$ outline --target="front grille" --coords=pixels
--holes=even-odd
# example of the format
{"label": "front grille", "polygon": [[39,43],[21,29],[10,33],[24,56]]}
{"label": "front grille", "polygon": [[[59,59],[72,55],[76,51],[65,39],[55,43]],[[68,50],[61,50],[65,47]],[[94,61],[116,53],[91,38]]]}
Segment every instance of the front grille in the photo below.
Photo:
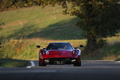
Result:
{"label": "front grille", "polygon": [[44,60],[50,60],[45,63],[52,64],[70,64],[75,62],[72,60],[77,60],[74,58],[49,58]]}
{"label": "front grille", "polygon": [[71,59],[69,58],[51,58],[48,60],[53,61],[71,61]]}

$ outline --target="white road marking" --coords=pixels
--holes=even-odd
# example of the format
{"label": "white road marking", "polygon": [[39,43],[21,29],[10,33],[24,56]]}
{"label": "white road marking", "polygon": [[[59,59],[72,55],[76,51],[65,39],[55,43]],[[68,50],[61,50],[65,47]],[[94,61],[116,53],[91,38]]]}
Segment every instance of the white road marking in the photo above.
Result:
{"label": "white road marking", "polygon": [[30,60],[31,66],[27,66],[26,68],[30,68],[36,65],[33,63],[35,62],[31,61]]}
{"label": "white road marking", "polygon": [[38,71],[41,72],[57,72],[57,70],[40,70],[42,71]]}
{"label": "white road marking", "polygon": [[31,62],[31,66],[35,66],[34,62],[33,61],[29,61]]}
{"label": "white road marking", "polygon": [[31,68],[31,66],[27,66],[26,68]]}
{"label": "white road marking", "polygon": [[118,63],[120,63],[120,61],[115,61]]}

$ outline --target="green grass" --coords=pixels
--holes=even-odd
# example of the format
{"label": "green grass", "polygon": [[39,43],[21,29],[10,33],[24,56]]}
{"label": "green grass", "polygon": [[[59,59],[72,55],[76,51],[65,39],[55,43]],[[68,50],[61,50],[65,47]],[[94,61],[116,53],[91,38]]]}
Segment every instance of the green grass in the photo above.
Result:
{"label": "green grass", "polygon": [[[49,40],[45,39],[33,38],[34,39],[30,39],[16,40],[11,40],[5,44],[3,46],[1,49],[2,52],[0,54],[2,57],[3,58],[21,59],[24,60],[38,60],[39,55],[38,53],[40,49],[39,49],[35,46],[40,45],[41,45],[41,48],[45,48],[50,42],[70,42],[73,46],[74,47],[78,47],[78,49],[80,44],[85,45],[86,45],[86,41],[85,39],[81,40]],[[119,51],[120,43],[119,45],[120,41],[120,38],[118,37],[114,37],[110,38],[106,38],[107,42],[108,41],[106,45],[102,48],[101,48],[93,53],[88,55],[88,54],[82,52],[82,59],[89,59],[92,60],[90,59],[94,60],[92,59],[99,60],[118,60],[116,59],[120,58],[120,49]],[[82,51],[85,48],[81,48]],[[3,53],[4,51],[4,55]]]}
{"label": "green grass", "polygon": [[[7,42],[1,46],[4,46],[1,48],[1,52],[0,55],[1,55],[0,57],[3,58],[10,58],[15,59],[30,60],[38,60],[39,55],[38,53],[40,49],[39,49],[35,46],[40,45],[41,45],[41,48],[45,48],[50,42],[69,42],[75,47],[79,47],[79,44],[83,44],[84,46],[86,44],[86,40],[53,40],[39,39],[26,39],[22,40],[11,40],[8,42]],[[3,53],[4,51],[4,55]]]}
{"label": "green grass", "polygon": [[111,44],[111,43],[104,47],[103,49],[104,53],[103,51],[104,57],[104,59],[109,60],[118,60],[120,57],[120,41],[118,42],[116,42]]}
{"label": "green grass", "polygon": [[79,39],[84,38],[81,35],[82,30],[76,27],[74,27],[74,23],[76,22],[77,18],[73,16],[65,15],[62,14],[63,9],[59,6],[53,7],[48,6],[43,9],[41,7],[37,7],[25,8],[17,10],[1,12],[0,15],[0,21],[5,23],[5,26],[2,26],[3,30],[1,32],[0,30],[0,35],[4,36],[5,38],[9,39],[13,38],[14,39],[19,39],[24,37],[25,38],[42,38],[58,40],[58,39],[62,40],[67,39],[65,40],[72,39]]}
{"label": "green grass", "polygon": [[24,67],[28,65],[29,64],[28,61],[19,60],[15,59],[0,59],[0,67]]}
{"label": "green grass", "polygon": [[[57,5],[56,7],[52,7],[48,6],[44,8],[38,7],[37,6],[28,8],[24,8],[16,10],[0,12],[0,22],[4,22],[6,24],[2,26],[1,25],[2,29],[0,32],[0,36],[2,36],[5,38],[4,43],[0,49],[0,58],[18,59],[25,60],[38,60],[38,55],[39,49],[36,48],[36,45],[40,45],[43,46],[40,48],[44,48],[51,42],[70,42],[73,46],[74,47],[79,47],[80,44],[86,45],[86,38],[85,40],[82,36],[82,33],[83,31],[79,29],[80,28],[74,26],[74,24],[77,20],[77,18],[75,16],[63,15],[62,12],[63,9],[59,6]],[[106,38],[108,44],[99,50],[94,53],[98,53],[96,54],[92,54],[88,55],[85,53],[82,54],[82,59],[93,59],[108,60],[112,59],[113,60],[117,60],[120,58],[119,55],[120,55],[119,48],[120,47],[118,44],[120,41],[120,33],[117,33],[118,37],[114,37]],[[82,48],[81,48],[82,50],[84,49]]]}
{"label": "green grass", "polygon": [[107,44],[106,44],[101,48],[95,51],[95,52],[88,55],[84,54],[82,55],[82,59],[87,60],[85,59],[90,60],[115,60],[120,61],[120,37],[111,37],[104,39],[107,40]]}

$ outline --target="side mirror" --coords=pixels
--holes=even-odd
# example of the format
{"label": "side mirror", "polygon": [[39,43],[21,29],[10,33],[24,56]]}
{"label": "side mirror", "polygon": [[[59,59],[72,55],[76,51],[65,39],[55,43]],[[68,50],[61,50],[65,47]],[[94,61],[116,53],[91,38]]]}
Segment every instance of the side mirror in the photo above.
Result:
{"label": "side mirror", "polygon": [[74,49],[77,49],[77,47],[74,47]]}
{"label": "side mirror", "polygon": [[38,45],[39,46],[35,46],[38,48],[42,47]]}
{"label": "side mirror", "polygon": [[47,48],[42,48],[45,49]]}
{"label": "side mirror", "polygon": [[80,45],[80,47],[85,47],[82,45]]}

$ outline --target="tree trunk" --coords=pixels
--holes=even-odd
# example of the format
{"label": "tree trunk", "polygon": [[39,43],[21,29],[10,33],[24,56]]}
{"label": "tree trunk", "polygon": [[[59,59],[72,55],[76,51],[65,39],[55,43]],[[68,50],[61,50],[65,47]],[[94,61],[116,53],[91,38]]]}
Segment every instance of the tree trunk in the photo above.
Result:
{"label": "tree trunk", "polygon": [[87,41],[86,51],[88,54],[94,52],[97,48],[96,39],[94,38],[90,39],[90,37]]}

